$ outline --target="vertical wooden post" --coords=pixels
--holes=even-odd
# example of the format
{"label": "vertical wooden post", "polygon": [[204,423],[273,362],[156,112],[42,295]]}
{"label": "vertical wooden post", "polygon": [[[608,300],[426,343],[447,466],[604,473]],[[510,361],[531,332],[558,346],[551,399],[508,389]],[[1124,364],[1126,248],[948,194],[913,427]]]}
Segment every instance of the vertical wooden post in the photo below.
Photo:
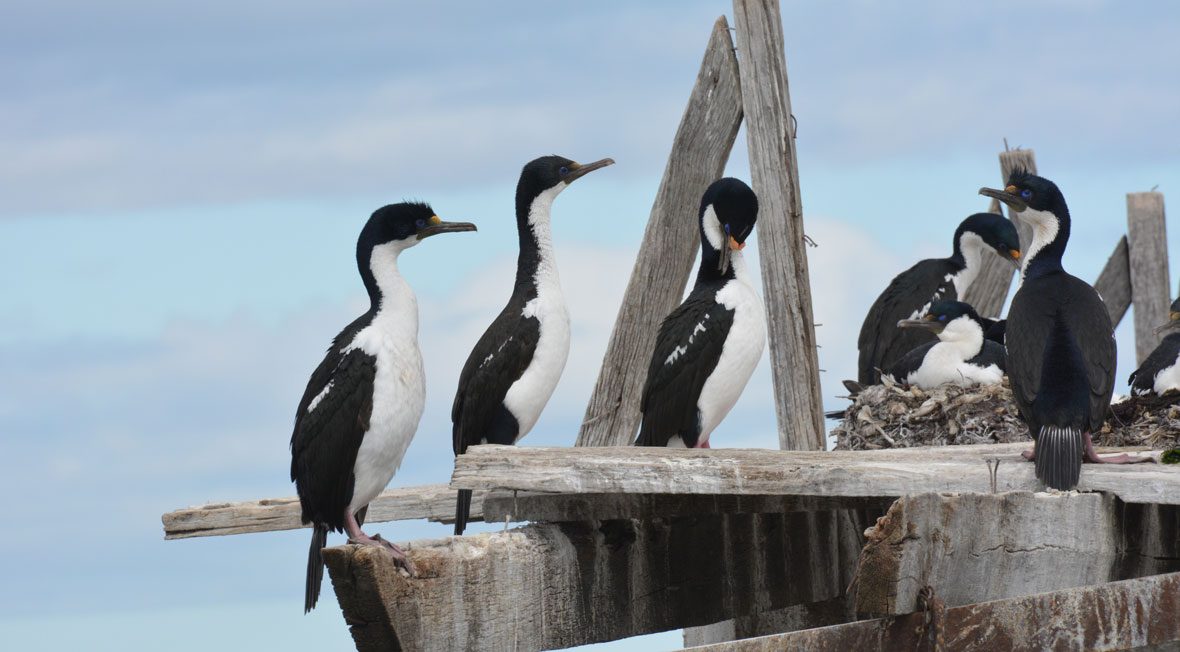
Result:
{"label": "vertical wooden post", "polygon": [[697,212],[701,196],[710,183],[721,177],[742,120],[742,104],[736,57],[725,16],[716,20],[693,91],[679,126],[637,258],[577,440],[577,446],[630,445],[640,422],[640,399],[660,322],[679,304],[699,247]]}
{"label": "vertical wooden post", "polygon": [[1160,337],[1155,334],[1155,328],[1167,321],[1170,299],[1170,285],[1163,194],[1158,192],[1127,193],[1128,254],[1131,286],[1131,297],[1134,313],[1136,352],[1137,363],[1141,363],[1159,343]]}
{"label": "vertical wooden post", "polygon": [[786,449],[823,450],[825,440],[816,343],[804,234],[792,116],[789,97],[781,14],[778,0],[734,0],[741,86],[746,121],[752,185],[759,198],[760,207],[757,233],[764,293],[768,316],[768,329],[780,447]]}
{"label": "vertical wooden post", "polygon": [[[980,315],[991,317],[999,317],[1008,294],[1015,271],[1009,262],[990,255],[984,255],[980,273],[960,299],[972,305]],[[1011,173],[1017,169],[1023,169],[1033,173],[1037,173],[1034,150],[1018,149],[1000,153],[1001,183],[1006,183]],[[1031,240],[1031,229],[1014,213],[1009,210],[1009,217],[1015,224],[1019,232],[1022,251],[1026,250]],[[990,211],[1000,213],[998,201],[992,199]]]}

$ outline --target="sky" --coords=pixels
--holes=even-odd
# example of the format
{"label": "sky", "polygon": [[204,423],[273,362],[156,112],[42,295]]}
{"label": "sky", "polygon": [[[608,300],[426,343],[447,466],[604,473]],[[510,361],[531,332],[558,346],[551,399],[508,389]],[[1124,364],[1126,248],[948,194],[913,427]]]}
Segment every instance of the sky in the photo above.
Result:
{"label": "sky", "polygon": [[[8,649],[145,649],[167,640],[174,649],[347,649],[352,643],[330,592],[309,617],[301,613],[307,531],[164,542],[159,515],[190,504],[291,495],[288,442],[295,404],[332,336],[367,307],[353,257],[355,237],[374,208],[407,198],[428,200],[444,219],[474,221],[480,232],[432,239],[403,255],[401,268],[418,295],[428,391],[426,413],[394,486],[445,482],[451,470],[449,406],[465,355],[508,296],[516,256],[512,194],[522,164],[552,152],[585,162],[609,156],[618,162],[569,188],[555,203],[553,231],[573,328],[570,361],[553,398],[526,445],[570,445],[576,436],[676,128],[715,18],[731,9],[727,2],[442,3],[259,1],[250,3],[48,2],[7,4],[0,12],[0,484],[1,555],[10,560],[0,594],[0,641]],[[1125,228],[1125,193],[1152,189],[1180,197],[1180,41],[1180,7],[1164,2],[782,3],[806,231],[818,244],[809,254],[825,408],[840,408],[841,379],[855,377],[855,340],[864,312],[890,278],[921,258],[949,255],[951,234],[962,217],[987,207],[977,188],[1000,183],[997,153],[1007,143],[1035,150],[1040,171],[1061,185],[1075,218],[1066,269],[1092,282]],[[714,446],[776,448],[772,390],[765,358],[736,408],[710,439]],[[415,522],[373,526],[394,541],[445,536],[448,526]],[[1118,331],[1120,388],[1135,364],[1129,314]],[[612,650],[678,646],[678,633],[605,645]],[[726,172],[749,179],[743,131]]]}

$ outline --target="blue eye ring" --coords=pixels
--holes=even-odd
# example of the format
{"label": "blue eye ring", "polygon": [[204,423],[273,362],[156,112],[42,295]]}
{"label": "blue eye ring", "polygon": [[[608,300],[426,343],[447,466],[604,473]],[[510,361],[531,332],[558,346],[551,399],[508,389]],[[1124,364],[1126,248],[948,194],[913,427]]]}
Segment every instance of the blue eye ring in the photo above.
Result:
{"label": "blue eye ring", "polygon": [[426,226],[426,220],[420,218],[415,221],[415,223],[418,228],[422,228]]}
{"label": "blue eye ring", "polygon": [[1027,200],[1031,198],[1033,194],[1031,190],[1027,189],[1022,189],[1020,193],[1021,198]]}
{"label": "blue eye ring", "polygon": [[566,166],[561,166],[559,169],[559,173],[561,176],[565,176],[569,173],[570,169]]}
{"label": "blue eye ring", "polygon": [[948,317],[944,314],[938,316],[938,320],[941,321],[945,322],[947,318]]}

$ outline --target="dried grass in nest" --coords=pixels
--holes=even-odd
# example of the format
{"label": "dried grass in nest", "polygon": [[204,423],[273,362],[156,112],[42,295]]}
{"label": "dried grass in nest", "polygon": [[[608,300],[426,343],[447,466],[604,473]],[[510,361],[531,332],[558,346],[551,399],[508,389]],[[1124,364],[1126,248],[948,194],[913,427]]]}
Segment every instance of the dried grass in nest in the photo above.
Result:
{"label": "dried grass in nest", "polygon": [[[968,387],[945,385],[929,390],[903,386],[885,380],[883,384],[864,388],[844,412],[842,421],[831,433],[836,439],[836,450],[869,450],[885,448],[1020,442],[1031,442],[1027,426],[1020,417],[1005,376],[1002,384]],[[1110,418],[1095,438],[1095,444],[1102,446],[1143,446],[1153,449],[1176,448],[1180,443],[1180,392],[1170,392],[1162,397],[1132,397],[1112,406]]]}

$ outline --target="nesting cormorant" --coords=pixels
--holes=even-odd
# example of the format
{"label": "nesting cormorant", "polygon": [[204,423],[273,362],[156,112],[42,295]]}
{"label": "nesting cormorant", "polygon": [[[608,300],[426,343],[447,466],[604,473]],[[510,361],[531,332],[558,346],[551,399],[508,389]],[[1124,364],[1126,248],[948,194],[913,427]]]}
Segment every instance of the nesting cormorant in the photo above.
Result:
{"label": "nesting cormorant", "polygon": [[1134,395],[1163,394],[1171,390],[1180,389],[1180,297],[1171,304],[1169,321],[1158,328],[1156,332],[1171,331],[1134,372],[1130,375],[1128,382]]}
{"label": "nesting cormorant", "polygon": [[1033,228],[1033,238],[1022,269],[1022,282],[1013,299],[1007,319],[1008,372],[1014,399],[1035,440],[1034,449],[1024,455],[1036,461],[1036,475],[1048,486],[1062,491],[1077,486],[1083,457],[1090,462],[1124,463],[1142,460],[1125,455],[1101,458],[1094,451],[1090,433],[1102,425],[1113,391],[1116,356],[1116,345],[1108,312],[1097,292],[1085,282],[1065,272],[1061,262],[1069,238],[1071,223],[1067,205],[1058,187],[1049,180],[1018,170],[1011,175],[1004,190],[982,188],[979,193],[1003,201]]}
{"label": "nesting cormorant", "polygon": [[954,300],[962,296],[979,272],[984,251],[990,249],[1002,258],[1017,264],[1020,254],[1019,236],[1012,223],[999,214],[979,213],[966,218],[954,232],[952,255],[948,258],[923,260],[896,276],[876,300],[865,317],[858,340],[858,382],[862,385],[877,384],[881,369],[888,368],[912,349],[933,339],[932,333],[918,329],[898,329],[896,325],[900,320],[921,318],[932,304],[942,300]]}
{"label": "nesting cormorant", "polygon": [[986,320],[980,318],[970,305],[956,301],[941,301],[932,306],[923,319],[899,321],[898,328],[922,328],[938,334],[938,341],[925,344],[911,351],[886,371],[885,375],[897,382],[929,389],[948,382],[964,387],[981,384],[993,384],[1001,382],[1005,368],[1005,352],[1003,346],[985,338]]}
{"label": "nesting cormorant", "polygon": [[[462,369],[452,410],[454,454],[461,455],[469,446],[483,443],[512,445],[528,433],[535,424],[561,376],[569,352],[570,326],[553,250],[550,222],[551,206],[556,196],[581,176],[614,163],[610,158],[583,165],[559,156],[545,156],[525,164],[516,189],[516,216],[520,246],[515,284],[507,305],[479,339]],[[470,510],[471,490],[459,490],[456,511],[455,534],[460,536],[465,528]]]}
{"label": "nesting cormorant", "polygon": [[370,309],[342,330],[334,339],[325,356],[311,376],[297,409],[291,443],[291,479],[295,482],[302,509],[302,521],[313,525],[306,577],[305,612],[313,609],[319,596],[323,570],[321,553],[329,531],[346,531],[351,543],[383,546],[401,564],[413,570],[402,550],[377,535],[370,537],[360,529],[368,504],[384,489],[397,470],[417,428],[424,407],[425,380],[418,340],[418,312],[416,296],[397,268],[399,255],[425,238],[442,233],[476,230],[471,223],[443,222],[425,203],[400,203],[382,207],[373,213],[359,235],[356,251],[358,269],[370,299]]}
{"label": "nesting cormorant", "polygon": [[749,379],[763,351],[765,339],[765,315],[762,303],[752,286],[741,250],[754,228],[758,209],[758,198],[745,182],[725,177],[713,183],[704,194],[699,211],[701,260],[694,288],[682,304],[667,316],[660,327],[641,401],[642,421],[636,445],[709,448],[709,435],[733,407]]}

